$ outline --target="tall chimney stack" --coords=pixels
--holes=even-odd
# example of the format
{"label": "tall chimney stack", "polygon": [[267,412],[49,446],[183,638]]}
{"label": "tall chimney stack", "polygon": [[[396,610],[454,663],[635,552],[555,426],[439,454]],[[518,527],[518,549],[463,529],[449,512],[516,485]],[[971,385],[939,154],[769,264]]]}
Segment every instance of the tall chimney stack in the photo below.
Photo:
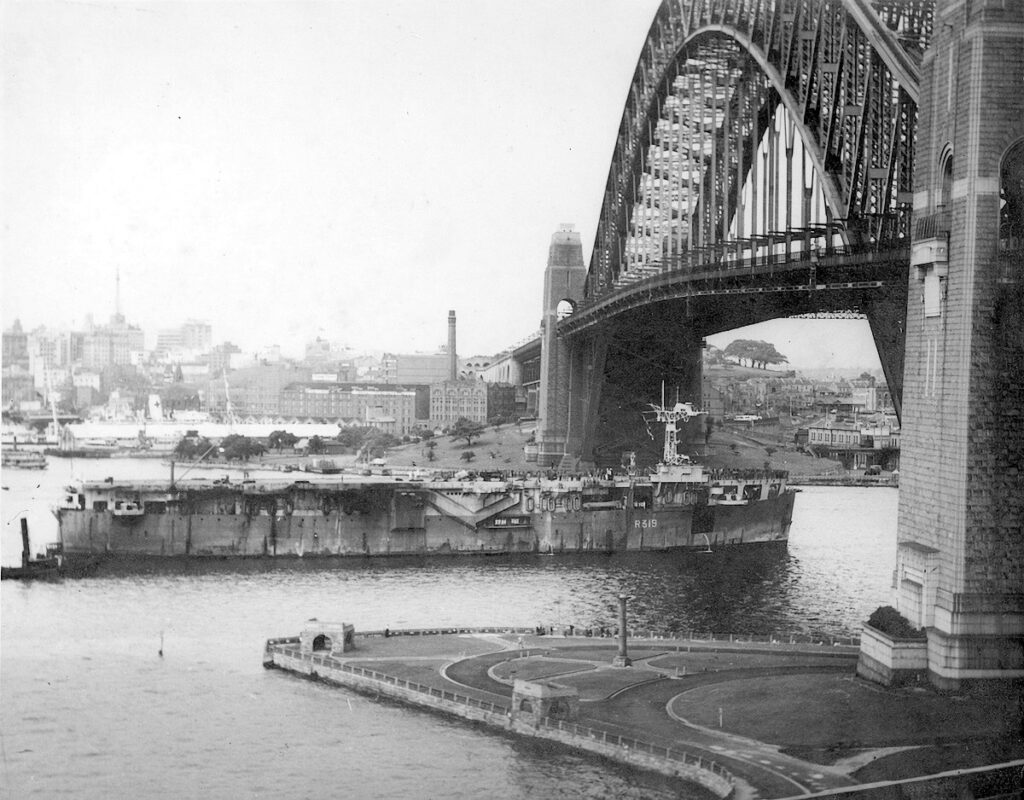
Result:
{"label": "tall chimney stack", "polygon": [[455,310],[449,310],[448,321],[448,344],[449,366],[449,379],[453,381],[458,380],[458,363],[456,345],[456,314]]}

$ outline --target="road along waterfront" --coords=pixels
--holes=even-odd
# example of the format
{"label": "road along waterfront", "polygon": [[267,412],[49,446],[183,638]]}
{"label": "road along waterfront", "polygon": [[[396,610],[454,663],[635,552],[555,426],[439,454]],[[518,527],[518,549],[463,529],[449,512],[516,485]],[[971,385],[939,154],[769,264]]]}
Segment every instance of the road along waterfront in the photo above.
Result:
{"label": "road along waterfront", "polygon": [[[430,796],[475,797],[494,792],[511,799],[559,794],[598,797],[675,797],[680,787],[639,773],[574,754],[491,736],[440,719],[262,670],[258,651],[267,638],[297,629],[309,617],[353,621],[361,630],[444,625],[614,625],[618,593],[631,593],[630,617],[645,628],[761,634],[794,632],[827,636],[855,636],[860,620],[886,600],[895,550],[896,490],[814,487],[798,498],[788,550],[778,552],[551,557],[318,560],[223,562],[200,571],[163,570],[52,583],[2,583],[3,784],[11,797],[102,797],[132,794],[166,798],[199,791],[209,797],[314,796],[324,788],[361,797]],[[56,535],[48,507],[71,477],[72,464],[52,460],[45,473],[4,472],[3,563],[18,563],[18,517],[28,515],[35,548]],[[82,477],[160,477],[167,469],[158,464],[113,459],[102,464],[74,462]]]}

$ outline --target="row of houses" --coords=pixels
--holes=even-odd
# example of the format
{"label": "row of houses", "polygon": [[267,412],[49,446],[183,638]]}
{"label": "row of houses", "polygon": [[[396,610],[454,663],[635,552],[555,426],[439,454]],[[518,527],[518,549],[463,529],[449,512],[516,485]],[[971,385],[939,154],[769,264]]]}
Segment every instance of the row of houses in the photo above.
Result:
{"label": "row of houses", "polygon": [[893,411],[892,398],[885,384],[877,385],[874,378],[817,380],[797,375],[787,375],[730,380],[719,377],[704,376],[702,392],[702,408],[714,417],[721,418],[736,414],[759,413],[782,413],[798,414],[838,412],[845,414],[862,414]]}
{"label": "row of houses", "polygon": [[833,416],[826,416],[796,432],[796,443],[818,455],[839,461],[848,469],[866,469],[877,466],[884,470],[898,470],[900,455],[900,429],[894,424],[859,425],[855,422],[839,419]]}

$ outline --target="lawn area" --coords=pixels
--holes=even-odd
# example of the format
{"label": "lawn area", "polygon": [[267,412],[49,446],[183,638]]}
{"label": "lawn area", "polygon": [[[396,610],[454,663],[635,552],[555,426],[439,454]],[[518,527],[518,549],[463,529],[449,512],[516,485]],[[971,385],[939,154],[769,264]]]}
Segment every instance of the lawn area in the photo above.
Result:
{"label": "lawn area", "polygon": [[469,634],[428,635],[420,636],[392,636],[388,638],[377,636],[362,637],[357,632],[355,638],[355,649],[345,654],[346,658],[358,659],[393,658],[413,658],[434,657],[450,659],[492,652],[503,649],[501,644],[493,639]]}
{"label": "lawn area", "polygon": [[721,708],[724,730],[788,748],[873,747],[931,743],[981,737],[1009,736],[1020,729],[1019,710],[999,696],[977,696],[940,694],[929,689],[885,689],[850,676],[820,675],[794,675],[732,681],[687,692],[673,700],[673,711],[694,724],[717,728]]}
{"label": "lawn area", "polygon": [[500,679],[505,680],[519,679],[524,680],[534,680],[551,678],[568,673],[594,669],[593,665],[586,662],[572,662],[560,661],[536,657],[524,659],[518,659],[501,663],[492,668],[492,673]]}
{"label": "lawn area", "polygon": [[[538,470],[536,463],[528,463],[525,459],[524,446],[533,433],[533,427],[517,428],[515,424],[506,424],[496,430],[492,427],[486,427],[482,435],[467,446],[465,440],[454,440],[448,436],[434,437],[434,461],[429,461],[427,442],[402,445],[388,450],[386,460],[388,466],[407,467],[412,466],[429,469],[512,470]],[[471,461],[464,458],[464,453],[474,453]]]}
{"label": "lawn area", "polygon": [[439,679],[440,669],[447,662],[443,660],[391,661],[358,660],[350,662],[352,666],[374,671],[408,681],[430,686],[438,686],[442,684]]}
{"label": "lawn area", "polygon": [[581,700],[602,700],[622,689],[627,687],[659,678],[659,673],[635,667],[631,669],[611,668],[602,669],[580,674],[563,676],[558,682],[578,689]]}
{"label": "lawn area", "polygon": [[[715,672],[725,670],[793,666],[834,667],[845,662],[834,656],[816,656],[805,653],[781,652],[777,654],[713,652],[695,651],[689,652],[670,653],[647,662],[652,666],[671,670],[678,669],[689,674],[701,672]],[[851,656],[848,661],[851,674],[855,671],[856,658]]]}

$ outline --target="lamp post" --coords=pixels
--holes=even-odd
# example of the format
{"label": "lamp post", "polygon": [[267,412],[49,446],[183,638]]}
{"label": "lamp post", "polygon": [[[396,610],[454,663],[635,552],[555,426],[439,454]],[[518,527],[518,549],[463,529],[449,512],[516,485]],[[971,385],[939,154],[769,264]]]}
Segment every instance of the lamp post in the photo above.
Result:
{"label": "lamp post", "polygon": [[631,666],[632,662],[627,655],[627,632],[626,623],[627,617],[626,612],[627,600],[631,599],[629,595],[621,594],[618,596],[619,604],[619,631],[618,654],[612,661],[613,666],[622,667],[626,667]]}

